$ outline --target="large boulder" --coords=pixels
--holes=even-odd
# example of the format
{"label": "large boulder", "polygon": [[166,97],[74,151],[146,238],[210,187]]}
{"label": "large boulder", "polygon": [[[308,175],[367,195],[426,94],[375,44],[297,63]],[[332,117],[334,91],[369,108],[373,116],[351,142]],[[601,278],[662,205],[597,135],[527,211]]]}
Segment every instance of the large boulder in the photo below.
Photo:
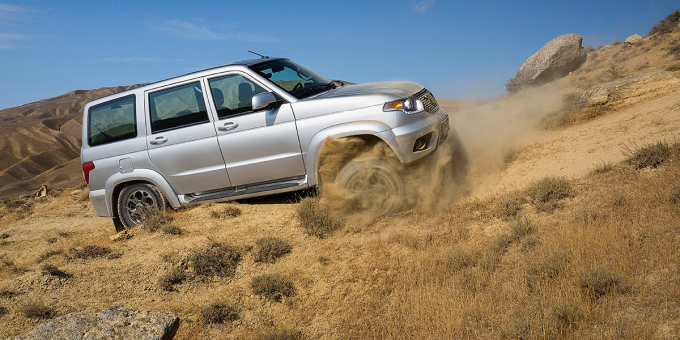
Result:
{"label": "large boulder", "polygon": [[179,319],[173,312],[139,311],[120,306],[108,309],[96,314],[88,314],[72,313],[43,324],[23,336],[19,336],[9,339],[14,340],[64,340],[68,339],[101,340],[107,339],[130,340],[168,340],[173,338],[179,326]]}
{"label": "large boulder", "polygon": [[540,85],[563,77],[579,68],[586,60],[586,52],[582,45],[582,37],[574,33],[559,36],[550,41],[546,44],[538,51],[526,60],[519,69],[516,76],[515,81],[522,85]]}

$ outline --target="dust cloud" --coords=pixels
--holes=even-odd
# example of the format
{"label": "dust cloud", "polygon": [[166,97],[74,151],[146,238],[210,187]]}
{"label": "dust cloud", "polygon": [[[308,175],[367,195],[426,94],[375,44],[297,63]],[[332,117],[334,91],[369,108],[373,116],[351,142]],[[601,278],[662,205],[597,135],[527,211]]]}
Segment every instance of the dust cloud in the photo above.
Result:
{"label": "dust cloud", "polygon": [[[560,110],[563,102],[561,89],[555,86],[545,86],[483,102],[457,102],[456,108],[446,108],[450,117],[451,130],[448,138],[436,151],[423,159],[407,165],[401,164],[386,144],[359,138],[328,139],[320,156],[321,196],[329,207],[339,215],[346,215],[361,197],[362,193],[351,193],[341,188],[336,181],[338,175],[350,162],[371,159],[379,159],[388,162],[400,175],[404,184],[404,191],[400,198],[400,210],[416,208],[432,212],[441,212],[455,199],[465,196],[489,174],[499,172],[503,167],[505,155],[516,145],[519,138],[537,130],[540,120],[549,114]],[[378,216],[366,216],[372,213],[363,212],[362,220],[369,220]]]}

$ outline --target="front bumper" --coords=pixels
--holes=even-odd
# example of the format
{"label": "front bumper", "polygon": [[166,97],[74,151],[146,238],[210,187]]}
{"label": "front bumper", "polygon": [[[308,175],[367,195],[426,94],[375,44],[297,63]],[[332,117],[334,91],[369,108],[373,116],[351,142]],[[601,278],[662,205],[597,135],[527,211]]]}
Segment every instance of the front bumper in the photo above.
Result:
{"label": "front bumper", "polygon": [[419,159],[427,155],[435,150],[439,143],[443,142],[448,135],[449,130],[448,119],[448,114],[441,108],[435,114],[423,113],[430,116],[409,124],[391,129],[394,139],[400,147],[394,149],[402,163],[410,163]]}

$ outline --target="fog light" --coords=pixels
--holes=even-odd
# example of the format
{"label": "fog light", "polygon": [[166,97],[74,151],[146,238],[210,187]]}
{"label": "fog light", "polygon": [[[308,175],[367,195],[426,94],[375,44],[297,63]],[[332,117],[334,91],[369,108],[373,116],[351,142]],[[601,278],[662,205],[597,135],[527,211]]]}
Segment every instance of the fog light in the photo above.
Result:
{"label": "fog light", "polygon": [[429,133],[417,139],[414,144],[413,151],[414,152],[422,151],[427,149],[429,147],[430,141],[432,138],[432,132]]}

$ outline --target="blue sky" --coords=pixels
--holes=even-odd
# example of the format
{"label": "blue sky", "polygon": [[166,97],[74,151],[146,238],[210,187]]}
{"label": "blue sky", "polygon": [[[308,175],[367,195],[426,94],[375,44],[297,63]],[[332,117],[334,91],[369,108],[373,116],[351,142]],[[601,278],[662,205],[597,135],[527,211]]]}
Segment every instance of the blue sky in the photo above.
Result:
{"label": "blue sky", "polygon": [[76,90],[150,82],[201,69],[253,57],[247,49],[271,56],[287,57],[328,78],[345,80],[359,83],[388,80],[411,80],[426,86],[438,97],[472,100],[487,99],[504,93],[504,82],[514,75],[523,62],[552,38],[565,33],[578,33],[584,37],[583,46],[609,44],[635,34],[646,35],[654,24],[680,7],[677,1],[656,0],[640,1],[478,1],[410,0],[388,1],[140,1],[40,1],[4,2],[0,2],[0,109],[16,106]]}

